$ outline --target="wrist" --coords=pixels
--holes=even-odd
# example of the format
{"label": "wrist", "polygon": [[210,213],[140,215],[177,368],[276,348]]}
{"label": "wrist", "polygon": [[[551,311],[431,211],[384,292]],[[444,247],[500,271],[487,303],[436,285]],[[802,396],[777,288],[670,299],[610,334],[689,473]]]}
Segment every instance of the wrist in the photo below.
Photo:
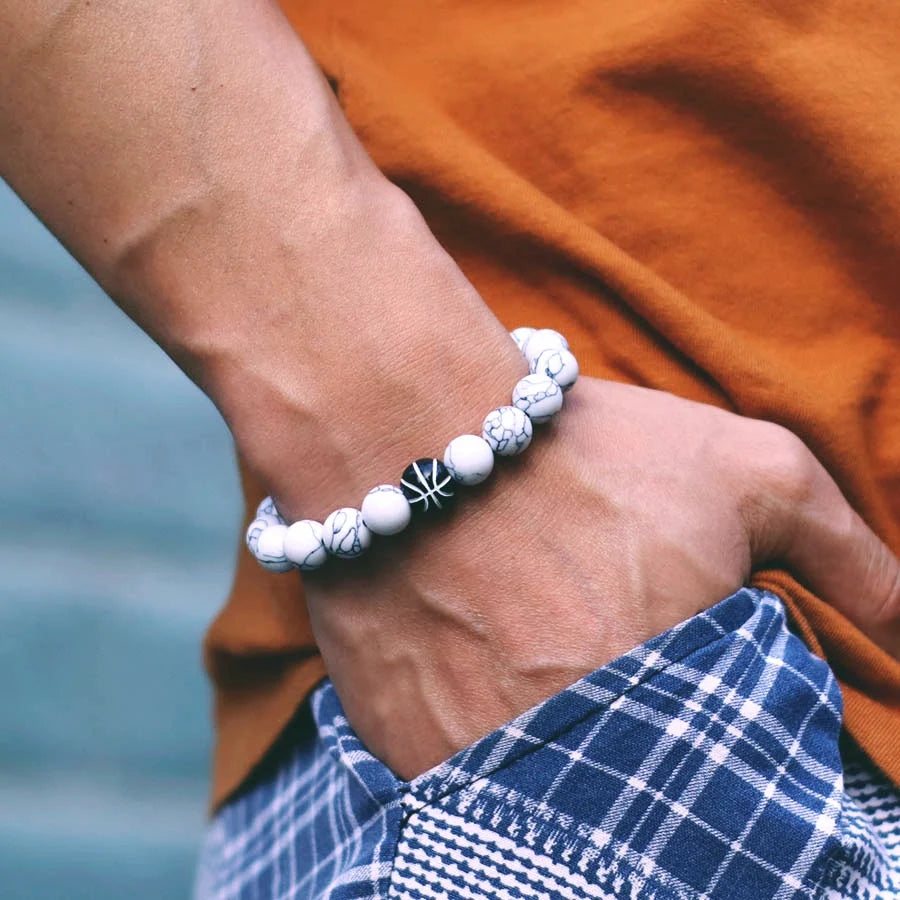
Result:
{"label": "wrist", "polygon": [[361,194],[320,245],[314,264],[305,249],[306,267],[296,267],[271,300],[266,299],[246,334],[220,344],[204,360],[206,388],[227,419],[241,452],[290,518],[322,518],[336,506],[357,505],[373,483],[395,480],[413,457],[440,454],[448,440],[463,432],[478,432],[485,412],[506,401],[512,386],[528,369],[506,331],[430,233],[409,199],[393,187],[366,195]]}

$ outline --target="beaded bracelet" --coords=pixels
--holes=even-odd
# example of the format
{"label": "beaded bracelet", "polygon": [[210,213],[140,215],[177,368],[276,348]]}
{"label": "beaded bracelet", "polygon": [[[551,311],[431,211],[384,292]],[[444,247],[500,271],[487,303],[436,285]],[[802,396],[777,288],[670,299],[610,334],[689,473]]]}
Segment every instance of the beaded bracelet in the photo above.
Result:
{"label": "beaded bracelet", "polygon": [[428,515],[449,508],[455,500],[457,485],[470,486],[483,482],[492,472],[495,456],[514,456],[524,451],[532,440],[533,426],[549,422],[562,407],[563,393],[572,387],[578,376],[578,364],[564,337],[554,330],[520,327],[509,333],[528,362],[530,371],[513,389],[512,403],[492,410],[484,420],[481,435],[463,434],[449,442],[442,459],[418,458],[403,471],[399,485],[381,484],[368,491],[359,508],[346,507],[335,510],[321,523],[307,518],[287,525],[270,497],[264,498],[246,532],[246,545],[263,567],[272,572],[286,572],[296,567],[307,572],[321,567],[330,556],[352,558],[361,555],[371,545],[372,535],[395,535],[407,527],[414,513]]}

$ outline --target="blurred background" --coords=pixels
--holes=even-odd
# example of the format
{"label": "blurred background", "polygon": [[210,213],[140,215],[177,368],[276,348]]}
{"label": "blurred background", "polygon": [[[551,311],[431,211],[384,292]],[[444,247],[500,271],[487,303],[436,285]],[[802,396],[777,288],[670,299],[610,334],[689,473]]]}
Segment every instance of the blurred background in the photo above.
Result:
{"label": "blurred background", "polygon": [[210,745],[209,696],[201,667],[200,636],[229,588],[239,526],[240,496],[230,437],[214,408],[158,348],[121,313],[0,180],[0,515],[4,521],[0,549],[0,899],[5,900],[134,900],[188,897],[204,822]]}

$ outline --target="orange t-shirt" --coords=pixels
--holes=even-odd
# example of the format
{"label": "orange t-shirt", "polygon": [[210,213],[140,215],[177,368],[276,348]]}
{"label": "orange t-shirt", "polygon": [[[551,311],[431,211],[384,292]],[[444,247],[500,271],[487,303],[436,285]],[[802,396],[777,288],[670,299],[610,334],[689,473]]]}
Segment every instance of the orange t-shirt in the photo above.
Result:
{"label": "orange t-shirt", "polygon": [[[619,0],[556,3],[447,0],[426,6],[415,0],[283,0],[286,14],[332,81],[348,119],[380,168],[414,198],[437,236],[506,326],[554,326],[567,335],[588,374],[644,385],[784,424],[805,439],[867,522],[897,553],[900,549],[900,8],[894,0],[839,0],[826,4],[773,3],[768,0]],[[216,688],[217,751],[215,759],[214,804],[231,794],[268,749],[324,670],[306,617],[299,576],[266,574],[242,549],[232,595],[207,635],[207,663]],[[836,613],[780,572],[759,579],[785,597],[800,632],[830,661],[844,689],[846,727],[885,773],[900,783],[900,667]],[[248,517],[265,491],[243,472]]]}

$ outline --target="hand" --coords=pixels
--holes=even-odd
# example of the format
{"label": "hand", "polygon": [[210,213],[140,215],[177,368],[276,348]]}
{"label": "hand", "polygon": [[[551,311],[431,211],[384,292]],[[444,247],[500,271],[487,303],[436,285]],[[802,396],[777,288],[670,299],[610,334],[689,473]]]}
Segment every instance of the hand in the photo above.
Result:
{"label": "hand", "polygon": [[485,488],[466,497],[455,518],[380,543],[362,561],[332,566],[305,583],[314,632],[349,720],[373,752],[402,777],[412,777],[628,649],[722,599],[746,582],[752,568],[777,559],[895,654],[899,651],[900,565],[853,511],[823,468],[799,440],[784,429],[654,391],[582,377],[569,395],[559,421],[540,430],[524,457],[500,463]]}

